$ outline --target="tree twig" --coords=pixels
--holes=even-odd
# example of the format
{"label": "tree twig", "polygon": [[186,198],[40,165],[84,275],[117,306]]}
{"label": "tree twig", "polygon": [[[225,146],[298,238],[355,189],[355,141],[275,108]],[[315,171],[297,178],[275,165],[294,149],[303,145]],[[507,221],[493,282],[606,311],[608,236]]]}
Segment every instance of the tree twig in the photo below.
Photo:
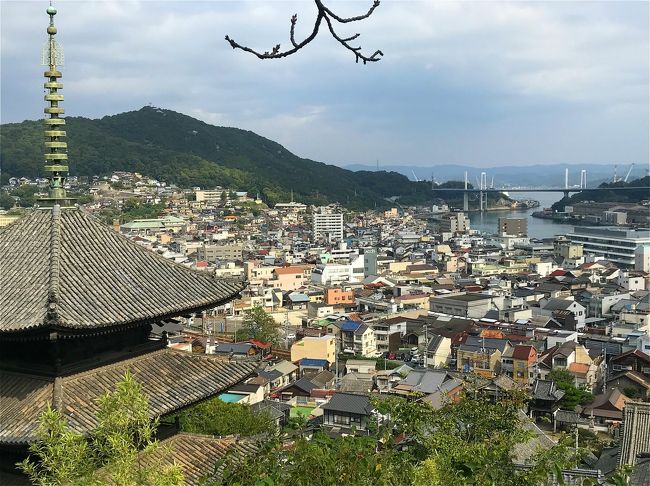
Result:
{"label": "tree twig", "polygon": [[372,5],[366,14],[354,17],[344,18],[337,15],[324,5],[322,0],[314,0],[317,10],[317,14],[312,31],[303,41],[297,42],[295,38],[295,27],[297,23],[297,13],[291,17],[289,37],[292,47],[283,51],[280,44],[275,45],[270,51],[261,52],[246,46],[240,44],[226,34],[225,39],[233,49],[239,49],[252,54],[261,59],[276,59],[286,57],[295,53],[311,42],[318,35],[323,19],[324,19],[332,36],[343,46],[354,53],[356,62],[362,61],[363,63],[379,61],[383,55],[382,50],[376,50],[372,55],[368,56],[364,55],[361,51],[361,47],[353,47],[348,43],[360,37],[359,33],[343,38],[337,34],[332,23],[332,19],[339,23],[350,23],[368,18],[380,4],[380,0],[374,0]]}

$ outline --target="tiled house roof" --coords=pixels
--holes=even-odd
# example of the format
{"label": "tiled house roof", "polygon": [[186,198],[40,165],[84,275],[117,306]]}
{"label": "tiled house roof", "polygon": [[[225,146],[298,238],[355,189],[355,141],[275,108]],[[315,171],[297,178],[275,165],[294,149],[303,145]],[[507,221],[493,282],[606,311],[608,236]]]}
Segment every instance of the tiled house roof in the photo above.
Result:
{"label": "tiled house roof", "polygon": [[65,415],[71,428],[79,432],[88,433],[97,425],[98,398],[106,392],[114,390],[115,384],[123,378],[128,369],[142,386],[142,390],[149,398],[149,410],[152,418],[170,413],[216,394],[234,385],[253,373],[256,364],[240,362],[231,363],[215,356],[193,354],[163,349],[130,359],[65,377],[46,378],[0,370],[2,389],[0,396],[0,444],[16,444],[32,442],[36,439],[37,419],[49,403]]}
{"label": "tiled house roof", "polygon": [[236,462],[240,462],[247,456],[255,454],[259,449],[259,442],[251,438],[241,439],[231,436],[220,438],[196,434],[181,433],[161,441],[161,447],[151,456],[143,455],[141,456],[145,464],[154,460],[162,460],[163,465],[175,463],[181,467],[184,475],[184,484],[193,486],[200,484],[203,478],[220,479],[226,464],[222,464],[215,470],[216,464],[227,456]]}
{"label": "tiled house roof", "polygon": [[36,210],[14,223],[0,229],[0,332],[11,332],[47,326],[87,329],[144,321],[154,321],[215,306],[230,300],[244,288],[244,283],[218,280],[207,274],[196,272],[168,260],[134,243],[80,210],[61,210],[56,206],[50,210]]}

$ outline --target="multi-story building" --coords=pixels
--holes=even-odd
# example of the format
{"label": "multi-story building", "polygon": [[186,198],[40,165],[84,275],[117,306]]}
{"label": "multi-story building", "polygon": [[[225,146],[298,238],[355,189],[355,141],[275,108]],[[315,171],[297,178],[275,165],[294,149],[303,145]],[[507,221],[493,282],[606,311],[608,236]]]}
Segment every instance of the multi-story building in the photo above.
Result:
{"label": "multi-story building", "polygon": [[519,236],[527,236],[528,222],[526,218],[498,218],[498,235]]}
{"label": "multi-story building", "polygon": [[650,272],[650,244],[643,244],[638,246],[635,250],[634,255],[635,260],[634,263],[634,269],[638,271]]}
{"label": "multi-story building", "polygon": [[496,376],[499,363],[503,354],[506,353],[510,346],[509,342],[503,339],[485,338],[474,336],[468,336],[465,342],[458,347],[457,354],[457,364],[456,368],[458,371],[471,372],[487,377],[492,377]]}
{"label": "multi-story building", "polygon": [[199,260],[211,262],[220,261],[233,261],[242,259],[243,247],[241,244],[211,245],[205,244],[198,248],[197,249],[197,259]]}
{"label": "multi-story building", "polygon": [[439,296],[431,298],[429,302],[429,310],[433,312],[473,318],[481,318],[485,316],[487,312],[493,309],[498,309],[503,307],[503,298],[484,294],[457,294],[459,295]]}
{"label": "multi-story building", "polygon": [[439,227],[441,232],[462,233],[466,233],[470,228],[470,220],[464,213],[460,212],[456,212],[454,213],[450,213],[446,215],[438,220]]}
{"label": "multi-story building", "polygon": [[506,350],[502,357],[502,371],[517,383],[524,385],[528,385],[533,383],[536,377],[534,371],[537,356],[537,352],[534,346],[526,345],[517,345]]}
{"label": "multi-story building", "polygon": [[557,256],[565,259],[574,260],[581,258],[583,255],[583,246],[580,244],[573,244],[569,241],[565,239],[561,239],[554,242],[554,254]]}
{"label": "multi-story building", "polygon": [[285,267],[274,267],[273,275],[273,279],[265,281],[266,285],[281,289],[285,291],[293,291],[301,288],[306,284],[305,273],[303,267],[297,266],[289,266]]}
{"label": "multi-story building", "polygon": [[329,305],[347,305],[355,303],[355,297],[353,292],[348,288],[347,289],[341,288],[327,288],[325,291],[325,303]]}
{"label": "multi-story building", "polygon": [[322,207],[317,210],[313,215],[313,239],[316,240],[322,238],[326,239],[329,241],[341,240],[343,237],[343,215],[339,213],[328,212],[326,208]]}
{"label": "multi-story building", "polygon": [[319,359],[327,360],[331,364],[335,362],[336,354],[336,337],[330,334],[319,337],[305,337],[301,340],[294,343],[291,347],[291,362],[297,362],[304,358]]}
{"label": "multi-story building", "polygon": [[574,231],[566,236],[573,244],[582,244],[584,253],[602,257],[618,265],[625,267],[635,267],[636,251],[639,246],[650,244],[650,232],[638,230],[627,230],[618,228],[606,227],[574,227]]}
{"label": "multi-story building", "polygon": [[349,320],[342,323],[339,328],[340,330],[341,346],[343,351],[367,357],[375,357],[377,354],[377,348],[374,330],[363,322]]}

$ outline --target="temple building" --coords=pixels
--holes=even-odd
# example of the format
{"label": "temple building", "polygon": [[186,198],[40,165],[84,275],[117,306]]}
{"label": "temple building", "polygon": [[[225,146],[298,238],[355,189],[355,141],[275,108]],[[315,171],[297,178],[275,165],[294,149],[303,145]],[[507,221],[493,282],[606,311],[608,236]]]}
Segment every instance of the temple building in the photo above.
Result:
{"label": "temple building", "polygon": [[[165,333],[159,340],[151,337],[152,328],[174,317],[191,315],[229,302],[245,288],[245,282],[219,280],[176,264],[132,242],[75,206],[65,189],[68,168],[61,76],[62,50],[56,41],[55,10],[51,5],[47,10],[49,16],[48,39],[43,58],[46,66],[45,169],[49,182],[49,195],[24,217],[0,229],[0,470],[14,472],[14,464],[26,456],[29,444],[35,440],[39,416],[49,404],[64,414],[71,429],[88,435],[97,424],[98,397],[110,391],[129,369],[148,396],[151,418],[162,418],[221,392],[250,376],[255,368],[254,363],[232,363],[219,357],[175,351],[168,348]],[[183,434],[182,443],[190,440]],[[189,445],[180,450],[193,450]]]}

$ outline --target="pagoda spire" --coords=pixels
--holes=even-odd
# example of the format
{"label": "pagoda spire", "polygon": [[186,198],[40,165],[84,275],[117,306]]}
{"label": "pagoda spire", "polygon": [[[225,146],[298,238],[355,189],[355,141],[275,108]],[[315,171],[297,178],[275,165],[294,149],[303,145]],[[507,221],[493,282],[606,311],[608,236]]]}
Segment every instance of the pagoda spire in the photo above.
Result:
{"label": "pagoda spire", "polygon": [[43,84],[47,91],[44,98],[48,105],[44,108],[45,118],[45,163],[44,170],[49,183],[49,196],[39,200],[43,206],[57,205],[68,206],[72,205],[72,199],[66,196],[65,183],[68,171],[67,158],[67,148],[65,126],[65,120],[61,116],[65,111],[60,105],[64,98],[60,91],[64,85],[60,81],[62,74],[57,68],[63,64],[63,48],[55,39],[57,29],[54,23],[54,17],[58,11],[52,6],[51,2],[46,11],[50,19],[47,29],[48,39],[43,49],[42,64],[48,67],[43,76],[48,80]]}

